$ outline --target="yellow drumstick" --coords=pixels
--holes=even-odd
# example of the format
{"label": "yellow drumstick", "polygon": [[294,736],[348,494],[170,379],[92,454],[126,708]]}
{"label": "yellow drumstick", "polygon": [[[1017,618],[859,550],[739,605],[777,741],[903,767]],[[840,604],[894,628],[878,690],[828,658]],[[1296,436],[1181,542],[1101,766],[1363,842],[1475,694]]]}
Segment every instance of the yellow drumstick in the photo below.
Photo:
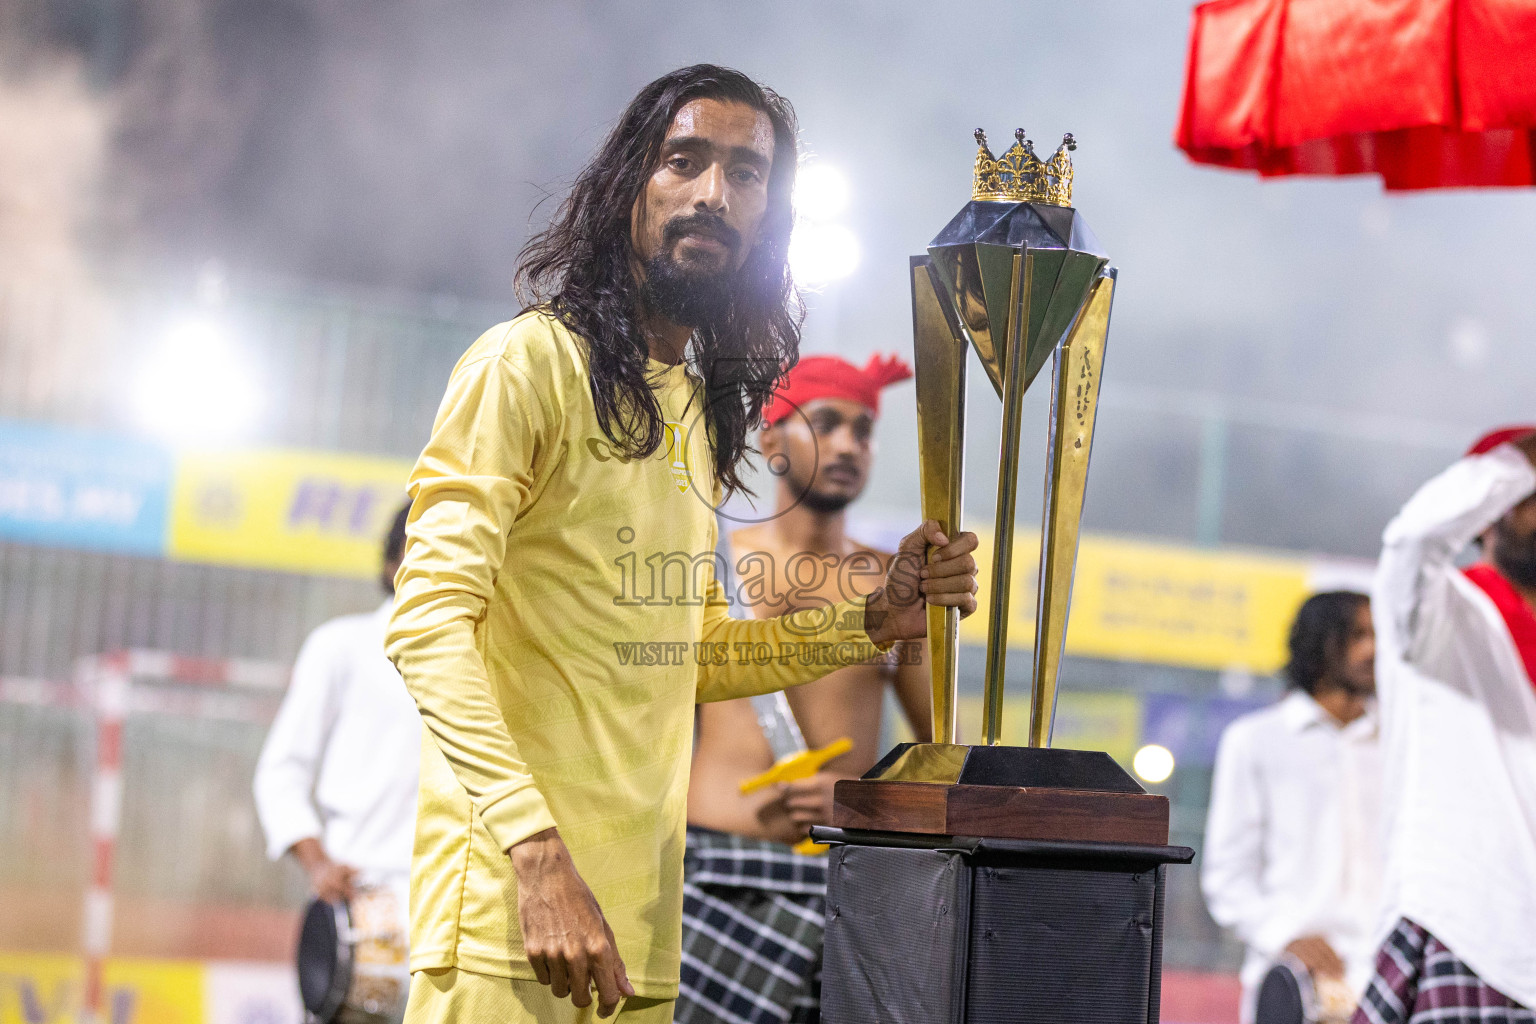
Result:
{"label": "yellow drumstick", "polygon": [[[772,785],[801,780],[813,776],[827,763],[852,749],[852,740],[844,736],[821,748],[803,750],[780,759],[766,771],[743,782],[739,788],[743,796]],[[828,847],[806,838],[794,846],[794,852],[802,854],[824,853]]]}

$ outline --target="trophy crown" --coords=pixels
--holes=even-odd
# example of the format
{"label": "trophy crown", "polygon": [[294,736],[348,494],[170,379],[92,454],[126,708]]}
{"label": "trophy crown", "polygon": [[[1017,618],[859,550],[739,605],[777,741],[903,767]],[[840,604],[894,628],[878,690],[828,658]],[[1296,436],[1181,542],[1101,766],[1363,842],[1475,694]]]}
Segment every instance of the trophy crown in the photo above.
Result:
{"label": "trophy crown", "polygon": [[994,157],[988,146],[984,129],[977,128],[974,134],[978,147],[974,170],[972,199],[982,201],[1042,203],[1070,207],[1073,173],[1069,152],[1076,149],[1076,141],[1070,133],[1064,136],[1062,144],[1047,162],[1041,162],[1023,128],[1015,130],[1015,142],[1000,158]]}

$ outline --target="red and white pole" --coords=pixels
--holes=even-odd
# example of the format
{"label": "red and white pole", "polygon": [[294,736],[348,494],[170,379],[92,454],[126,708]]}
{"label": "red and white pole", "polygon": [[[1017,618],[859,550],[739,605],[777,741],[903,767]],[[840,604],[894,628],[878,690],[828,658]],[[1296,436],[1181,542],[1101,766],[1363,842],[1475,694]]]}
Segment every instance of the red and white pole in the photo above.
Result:
{"label": "red and white pole", "polygon": [[85,969],[85,995],[81,1021],[85,1024],[106,1024],[106,996],[103,974],[105,960],[110,950],[113,921],[113,867],[121,814],[123,725],[128,709],[131,676],[126,655],[110,655],[97,660],[89,682],[96,729],[96,755],[91,796],[90,837],[92,848],[91,879],[85,898],[82,944]]}

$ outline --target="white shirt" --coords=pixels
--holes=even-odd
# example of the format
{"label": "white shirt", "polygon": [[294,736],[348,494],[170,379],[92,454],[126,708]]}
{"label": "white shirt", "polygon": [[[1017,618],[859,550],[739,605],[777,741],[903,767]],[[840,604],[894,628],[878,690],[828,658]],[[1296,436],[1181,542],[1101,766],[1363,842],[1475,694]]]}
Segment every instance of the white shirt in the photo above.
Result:
{"label": "white shirt", "polygon": [[1422,487],[1387,527],[1373,597],[1383,730],[1388,856],[1381,938],[1399,918],[1409,918],[1436,936],[1487,983],[1526,1007],[1536,1007],[1536,696],[1502,617],[1486,594],[1457,570],[1453,560],[1478,536],[1536,489],[1536,471],[1518,449],[1504,444],[1484,455],[1464,458]]}
{"label": "white shirt", "polygon": [[392,602],[386,601],[376,612],[336,618],[316,628],[305,641],[294,666],[291,683],[263,747],[256,770],[254,786],[257,811],[267,838],[267,853],[275,860],[302,838],[319,838],[331,860],[358,868],[366,877],[408,874],[413,842],[422,723],[416,706],[382,648]]}
{"label": "white shirt", "polygon": [[1343,960],[1349,985],[1361,991],[1371,975],[1382,861],[1380,838],[1381,767],[1377,718],[1374,709],[1343,727],[1305,692],[1295,691],[1271,707],[1240,717],[1226,729],[1219,744],[1202,859],[1201,884],[1212,918],[1235,931],[1249,949],[1242,969],[1244,1021],[1252,1020],[1253,1004],[1264,975],[1291,941],[1307,935],[1321,935]]}

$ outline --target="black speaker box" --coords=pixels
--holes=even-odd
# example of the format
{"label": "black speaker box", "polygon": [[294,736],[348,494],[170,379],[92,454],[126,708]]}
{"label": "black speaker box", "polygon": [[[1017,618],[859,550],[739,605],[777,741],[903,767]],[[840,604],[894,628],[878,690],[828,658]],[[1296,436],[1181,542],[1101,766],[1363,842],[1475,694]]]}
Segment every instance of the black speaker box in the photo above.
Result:
{"label": "black speaker box", "polygon": [[943,837],[821,828],[812,831],[818,841],[831,843],[824,960],[822,1020],[828,1024],[1062,1024],[1157,1024],[1159,1016],[1164,865],[1190,862],[1194,851],[1184,847]]}

